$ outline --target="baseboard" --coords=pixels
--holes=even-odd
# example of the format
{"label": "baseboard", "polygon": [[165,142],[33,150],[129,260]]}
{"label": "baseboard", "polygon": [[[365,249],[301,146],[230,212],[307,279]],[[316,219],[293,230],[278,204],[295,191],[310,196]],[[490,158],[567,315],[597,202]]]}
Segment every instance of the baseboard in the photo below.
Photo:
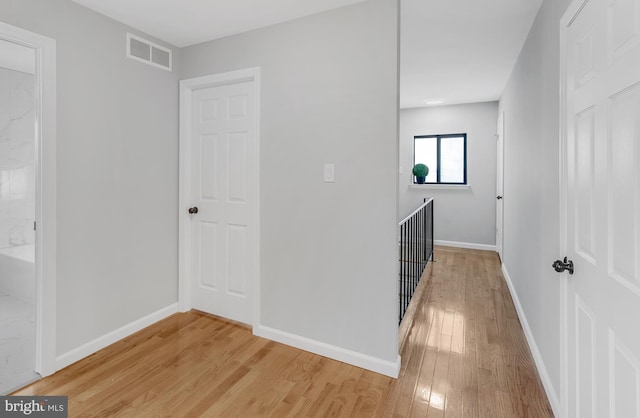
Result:
{"label": "baseboard", "polygon": [[314,340],[294,334],[261,325],[253,329],[255,335],[281,343],[316,354],[336,360],[391,377],[397,378],[399,374],[401,362],[400,356],[398,356],[395,362],[388,361]]}
{"label": "baseboard", "polygon": [[520,321],[526,337],[528,344],[548,398],[555,416],[558,417],[562,416],[561,411],[559,398],[552,383],[548,372],[541,355],[521,304],[506,267],[504,263],[502,265],[502,271],[506,281],[517,312],[518,317]]}
{"label": "baseboard", "polygon": [[454,247],[470,249],[484,250],[489,251],[496,251],[496,245],[479,244],[473,243],[460,242],[448,241],[438,240],[434,240],[434,244],[436,245],[450,247]]}
{"label": "baseboard", "polygon": [[138,331],[163,319],[177,312],[178,312],[178,302],[168,306],[106,334],[66,353],[61,355],[56,358],[56,370],[60,370],[100,350]]}

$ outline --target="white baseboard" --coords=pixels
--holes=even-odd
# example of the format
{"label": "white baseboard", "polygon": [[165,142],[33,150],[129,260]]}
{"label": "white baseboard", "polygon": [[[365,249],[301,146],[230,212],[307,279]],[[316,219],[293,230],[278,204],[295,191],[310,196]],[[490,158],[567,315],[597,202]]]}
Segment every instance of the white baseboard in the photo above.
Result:
{"label": "white baseboard", "polygon": [[68,352],[61,355],[56,358],[56,370],[60,370],[100,350],[138,331],[175,313],[178,312],[178,302],[168,306],[106,334]]}
{"label": "white baseboard", "polygon": [[521,323],[531,352],[546,393],[555,416],[558,417],[562,416],[561,411],[559,398],[552,383],[548,372],[541,355],[521,304],[506,267],[504,263],[502,265],[502,271],[506,281],[518,315],[518,317]]}
{"label": "white baseboard", "polygon": [[316,354],[346,363],[388,376],[397,378],[399,374],[401,362],[399,355],[394,363],[364,354],[328,344],[290,333],[260,325],[253,329],[255,335],[281,343]]}
{"label": "white baseboard", "polygon": [[450,247],[454,247],[470,249],[484,250],[489,251],[496,251],[496,245],[479,244],[473,243],[460,242],[448,241],[438,240],[434,240],[434,244],[436,245]]}

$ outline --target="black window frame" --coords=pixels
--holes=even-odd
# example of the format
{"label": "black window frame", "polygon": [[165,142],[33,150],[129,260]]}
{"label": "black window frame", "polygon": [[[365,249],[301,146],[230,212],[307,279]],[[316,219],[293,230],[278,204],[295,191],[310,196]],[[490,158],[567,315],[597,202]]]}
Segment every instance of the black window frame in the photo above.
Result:
{"label": "black window frame", "polygon": [[[436,138],[437,142],[437,157],[436,178],[436,182],[426,182],[422,184],[439,185],[468,185],[467,170],[467,133],[459,133],[457,134],[449,134],[427,135],[418,135],[414,136],[413,151],[413,162],[415,167],[416,161],[416,153],[415,149],[416,139],[423,138]],[[441,138],[451,138],[454,137],[458,138],[462,136],[464,145],[464,159],[463,174],[464,178],[463,182],[441,182]],[[413,184],[418,184],[416,181],[415,176],[413,176]]]}

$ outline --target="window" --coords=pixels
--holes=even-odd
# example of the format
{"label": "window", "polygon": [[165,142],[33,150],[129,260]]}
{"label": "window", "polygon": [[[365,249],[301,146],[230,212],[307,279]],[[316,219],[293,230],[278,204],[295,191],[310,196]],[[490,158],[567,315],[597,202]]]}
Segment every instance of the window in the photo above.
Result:
{"label": "window", "polygon": [[467,184],[467,177],[466,134],[450,134],[446,135],[436,135],[414,136],[414,165],[420,163],[427,165],[429,171],[425,181],[428,184]]}

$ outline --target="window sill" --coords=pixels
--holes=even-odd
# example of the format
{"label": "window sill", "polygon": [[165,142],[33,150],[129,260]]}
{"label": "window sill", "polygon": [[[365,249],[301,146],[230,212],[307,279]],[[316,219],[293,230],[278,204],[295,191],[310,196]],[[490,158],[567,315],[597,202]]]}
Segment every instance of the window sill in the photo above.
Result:
{"label": "window sill", "polygon": [[420,189],[443,190],[466,190],[471,188],[469,184],[462,185],[446,184],[410,184],[408,189],[415,189],[420,190]]}

